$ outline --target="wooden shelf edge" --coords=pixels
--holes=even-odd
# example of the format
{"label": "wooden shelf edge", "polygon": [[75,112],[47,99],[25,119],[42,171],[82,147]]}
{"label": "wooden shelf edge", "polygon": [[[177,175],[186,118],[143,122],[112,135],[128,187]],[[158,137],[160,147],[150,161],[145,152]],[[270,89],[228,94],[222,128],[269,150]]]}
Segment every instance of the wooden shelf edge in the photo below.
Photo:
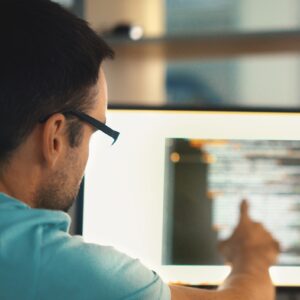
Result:
{"label": "wooden shelf edge", "polygon": [[120,39],[107,39],[108,43],[115,49],[118,58],[141,58],[154,57],[162,59],[178,60],[179,59],[190,59],[216,57],[222,57],[246,55],[269,53],[300,52],[300,30],[287,31],[244,33],[230,33],[192,36],[178,37],[155,38],[135,41]]}

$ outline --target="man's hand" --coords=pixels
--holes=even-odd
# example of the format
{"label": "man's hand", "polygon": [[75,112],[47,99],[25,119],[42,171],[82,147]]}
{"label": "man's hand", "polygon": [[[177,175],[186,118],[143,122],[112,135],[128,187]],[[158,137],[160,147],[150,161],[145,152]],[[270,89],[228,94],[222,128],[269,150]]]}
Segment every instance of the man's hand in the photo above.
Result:
{"label": "man's hand", "polygon": [[234,267],[240,267],[240,266],[250,262],[255,265],[259,264],[263,267],[270,266],[275,263],[280,249],[279,244],[263,226],[262,224],[254,222],[250,219],[248,212],[248,205],[247,201],[243,200],[240,207],[240,218],[239,223],[230,238],[220,243],[220,250],[226,260]]}
{"label": "man's hand", "polygon": [[231,300],[235,299],[252,300],[275,300],[275,290],[270,278],[268,270],[270,265],[275,263],[279,250],[279,244],[265,228],[260,224],[252,221],[248,214],[248,202],[242,201],[240,209],[240,220],[238,225],[229,239],[220,243],[220,249],[226,260],[232,264],[232,271],[226,280],[216,291],[197,289],[179,286],[170,286],[172,296],[172,300]]}

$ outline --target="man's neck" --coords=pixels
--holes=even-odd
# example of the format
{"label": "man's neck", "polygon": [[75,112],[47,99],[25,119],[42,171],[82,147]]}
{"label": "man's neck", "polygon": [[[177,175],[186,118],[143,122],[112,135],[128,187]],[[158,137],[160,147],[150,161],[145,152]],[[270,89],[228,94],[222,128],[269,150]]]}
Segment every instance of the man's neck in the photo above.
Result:
{"label": "man's neck", "polygon": [[0,193],[4,193],[8,195],[25,203],[31,207],[35,207],[34,203],[36,187],[38,182],[34,170],[27,168],[27,163],[23,161],[16,160],[11,161],[9,165],[5,170],[0,176]]}

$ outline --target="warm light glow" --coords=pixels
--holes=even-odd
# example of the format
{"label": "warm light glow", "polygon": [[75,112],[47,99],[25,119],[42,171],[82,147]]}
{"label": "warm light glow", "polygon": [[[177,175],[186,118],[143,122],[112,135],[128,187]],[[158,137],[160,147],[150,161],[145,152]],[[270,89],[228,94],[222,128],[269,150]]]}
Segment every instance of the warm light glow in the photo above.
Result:
{"label": "warm light glow", "polygon": [[178,163],[180,161],[180,157],[179,153],[175,152],[173,152],[170,156],[170,160],[174,163]]}
{"label": "warm light glow", "polygon": [[223,145],[229,143],[225,140],[204,140],[194,139],[190,141],[190,145],[195,148],[201,148],[205,146],[206,145],[223,146]]}
{"label": "warm light glow", "polygon": [[203,163],[210,164],[212,164],[216,162],[216,157],[215,157],[212,155],[208,153],[204,153],[202,156],[202,159]]}

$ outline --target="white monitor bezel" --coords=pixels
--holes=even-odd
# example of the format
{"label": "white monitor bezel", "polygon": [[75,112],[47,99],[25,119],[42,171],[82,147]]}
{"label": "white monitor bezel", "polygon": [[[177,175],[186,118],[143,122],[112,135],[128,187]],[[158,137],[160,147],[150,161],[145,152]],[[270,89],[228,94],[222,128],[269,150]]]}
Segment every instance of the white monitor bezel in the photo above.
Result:
{"label": "white monitor bezel", "polygon": [[[121,110],[115,109],[108,112],[108,125],[117,130],[121,130],[121,143],[122,141],[122,121],[117,121],[116,117],[131,116],[135,118],[128,126],[136,129],[136,142],[156,132],[167,137],[176,137],[228,139],[265,139],[300,140],[300,121],[300,113],[288,112],[252,112],[218,111],[158,110],[145,109],[141,110],[131,109]],[[123,213],[126,207],[121,205],[119,214],[112,214],[114,201],[109,195],[110,190],[114,195],[114,187],[108,187],[109,181],[115,184],[116,180],[112,181],[116,174],[105,174],[110,179],[105,183],[107,192],[103,194],[104,200],[102,204],[104,209],[107,198],[112,206],[100,213],[96,213],[94,206],[86,200],[93,197],[94,191],[85,188],[85,198],[83,218],[83,235],[86,241],[112,245],[134,257],[140,258],[146,265],[159,273],[166,282],[178,282],[191,285],[219,285],[229,273],[231,268],[224,266],[163,266],[159,261],[162,251],[162,245],[147,251],[141,251],[143,244],[155,237],[162,242],[163,214],[162,209],[163,187],[156,193],[161,195],[156,200],[156,205],[160,208],[160,212],[151,211],[149,204],[146,211],[140,206],[139,210],[145,214],[137,217],[140,222],[144,220],[149,228],[143,231],[134,229],[137,224],[130,216],[127,220]],[[276,286],[290,287],[300,285],[300,267],[282,267],[274,266],[270,270],[273,281]],[[99,173],[93,171],[93,153],[87,169],[86,176],[86,185],[90,184],[97,188],[97,181],[101,179]],[[120,244],[108,235],[118,237],[118,226],[126,227],[129,237],[127,242],[135,244],[134,249],[126,246],[124,240]],[[143,122],[147,123],[147,118],[165,115],[165,124],[174,124],[168,127],[161,124],[146,126],[142,133],[140,129]],[[109,228],[110,233],[105,235],[106,228],[92,233],[94,225],[91,221],[90,214],[102,218],[102,226],[106,223]],[[139,234],[146,234],[147,238],[139,242],[135,241]],[[129,203],[132,210],[138,202],[133,201]],[[117,220],[125,223],[112,226]],[[104,234],[104,243],[97,236]],[[176,129],[176,136],[169,133]],[[114,216],[115,220],[110,220],[109,214]],[[152,219],[156,219],[155,225],[151,224]],[[151,226],[157,228],[151,233]],[[131,191],[131,196],[136,197],[135,193]],[[190,128],[199,128],[196,132]],[[159,162],[164,162],[164,156]],[[129,164],[123,164],[123,168]],[[108,170],[108,164],[105,169]]]}

